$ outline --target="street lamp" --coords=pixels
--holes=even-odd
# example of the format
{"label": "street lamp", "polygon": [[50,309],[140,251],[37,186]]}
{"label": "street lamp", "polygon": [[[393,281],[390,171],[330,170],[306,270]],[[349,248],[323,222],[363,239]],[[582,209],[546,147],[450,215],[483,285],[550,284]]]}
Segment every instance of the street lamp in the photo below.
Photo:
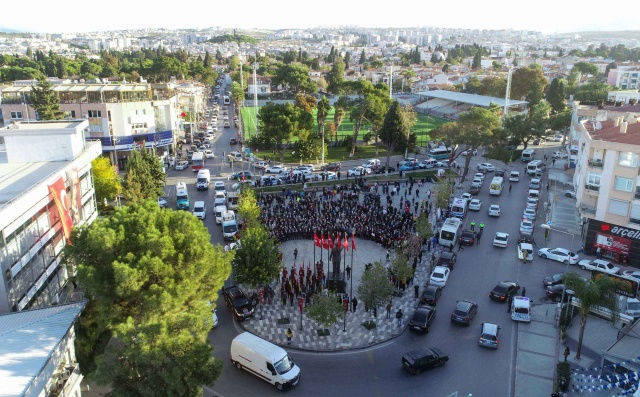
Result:
{"label": "street lamp", "polygon": [[[571,244],[569,248],[569,252],[570,256],[566,263],[565,274],[568,273],[569,267],[571,260],[571,255],[572,253],[571,248],[573,245],[575,235],[571,233],[559,229],[553,228],[547,223],[539,225],[546,231],[550,230],[554,231],[569,235],[572,237]],[[562,305],[564,302],[565,293],[567,286],[563,283],[564,288],[563,288],[561,297],[560,304],[561,309],[560,314],[562,314]],[[561,315],[558,318],[558,326],[560,326]]]}

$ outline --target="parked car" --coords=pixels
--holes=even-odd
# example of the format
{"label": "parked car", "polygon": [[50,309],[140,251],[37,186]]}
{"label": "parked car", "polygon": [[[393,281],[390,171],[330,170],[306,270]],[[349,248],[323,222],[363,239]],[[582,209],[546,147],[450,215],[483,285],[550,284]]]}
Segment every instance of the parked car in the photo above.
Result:
{"label": "parked car", "polygon": [[494,300],[501,302],[506,302],[509,297],[515,296],[520,289],[520,287],[517,283],[508,281],[499,282],[494,289],[490,292],[489,297]]}
{"label": "parked car", "polygon": [[330,162],[330,163],[323,165],[321,168],[322,171],[332,171],[336,172],[340,170],[341,168],[341,163],[337,162]]}
{"label": "parked car", "polygon": [[495,166],[490,163],[481,163],[477,165],[477,170],[480,171],[491,172],[495,171]]}
{"label": "parked car", "polygon": [[379,167],[374,170],[374,174],[383,174],[387,172],[392,173],[390,172],[394,172],[397,170],[393,167],[389,166],[388,168],[384,165]]}
{"label": "parked car", "polygon": [[609,274],[620,275],[621,273],[619,268],[608,261],[600,259],[596,259],[594,260],[582,260],[577,264],[584,270],[597,270]]}
{"label": "parked car", "polygon": [[213,154],[212,150],[208,149],[204,151],[204,154],[207,159],[215,158],[214,157],[214,152]]}
{"label": "parked car", "polygon": [[564,151],[557,151],[553,152],[551,157],[554,159],[563,159],[568,157],[567,153]]}
{"label": "parked car", "polygon": [[337,179],[337,175],[336,172],[330,171],[326,171],[322,172],[315,174],[316,178],[316,180],[322,180],[323,175],[325,179],[326,180],[332,180]]}
{"label": "parked car", "polygon": [[430,328],[431,323],[434,319],[436,315],[436,311],[435,307],[430,306],[420,306],[415,310],[413,315],[409,323],[409,327],[410,329],[428,333]]}
{"label": "parked car", "polygon": [[474,151],[468,150],[466,150],[461,153],[463,155],[461,156],[475,155],[473,156],[477,155],[478,152],[477,149],[472,150]]}
{"label": "parked car", "polygon": [[445,266],[452,270],[453,270],[454,267],[457,260],[457,255],[456,253],[444,251],[441,254],[437,261],[436,266]]}
{"label": "parked car", "polygon": [[166,197],[163,196],[158,198],[158,206],[161,208],[166,208],[168,204],[167,201]]}
{"label": "parked car", "polygon": [[488,213],[489,216],[499,217],[500,215],[500,206],[496,204],[492,204],[489,208]]}
{"label": "parked car", "polygon": [[478,306],[475,302],[468,300],[461,300],[457,302],[456,307],[451,315],[451,321],[460,324],[469,325],[474,316],[477,314],[477,310]]}
{"label": "parked car", "polygon": [[404,354],[401,361],[404,369],[413,374],[420,374],[422,371],[430,369],[434,367],[442,367],[450,358],[440,350],[432,347],[433,348],[424,348],[413,350]]}
{"label": "parked car", "polygon": [[461,235],[460,240],[460,242],[464,245],[466,245],[471,246],[475,244],[475,235],[474,231],[470,230],[464,230]]}
{"label": "parked car", "polygon": [[175,170],[179,170],[178,171],[187,169],[189,166],[189,162],[185,160],[182,160],[178,162],[175,167]]}
{"label": "parked car", "polygon": [[232,311],[232,312],[238,321],[251,317],[254,315],[254,308],[251,304],[248,298],[240,288],[236,286],[232,286],[227,288],[223,288],[223,293],[227,307]]}
{"label": "parked car", "polygon": [[579,259],[578,255],[564,248],[543,248],[538,251],[538,256],[544,259],[548,258],[565,264],[569,264],[574,265],[578,263]]}
{"label": "parked car", "polygon": [[244,179],[252,179],[253,176],[251,172],[249,171],[242,171],[235,173],[230,176],[230,179],[235,180],[242,180],[244,175]]}
{"label": "parked car", "polygon": [[287,171],[287,168],[285,166],[279,165],[271,165],[273,166],[268,166],[265,168],[265,172],[268,173],[273,173],[278,174],[284,171]]}
{"label": "parked car", "polygon": [[533,178],[530,182],[529,189],[540,190],[541,184],[541,180],[537,178]]}
{"label": "parked car", "polygon": [[505,175],[505,170],[500,168],[496,168],[495,173],[495,177],[500,176],[504,177]]}
{"label": "parked car", "polygon": [[347,173],[348,176],[363,176],[371,172],[371,168],[365,168],[361,166],[355,166],[348,170]]}
{"label": "parked car", "polygon": [[478,342],[479,346],[497,349],[499,345],[499,340],[498,336],[500,328],[497,324],[489,323],[482,323],[481,328],[480,336]]}
{"label": "parked car", "polygon": [[482,205],[482,201],[478,199],[473,199],[469,202],[468,207],[468,209],[471,210],[478,211],[480,210]]}
{"label": "parked car", "polygon": [[521,222],[520,227],[520,233],[526,235],[531,235],[533,234],[534,226],[533,222],[529,219],[524,218]]}
{"label": "parked car", "polygon": [[469,201],[473,198],[472,197],[470,193],[463,193],[461,196],[461,198],[466,200]]}
{"label": "parked car", "polygon": [[532,221],[535,221],[536,217],[536,210],[532,208],[525,208],[524,212],[523,213],[523,219],[528,219]]}
{"label": "parked car", "polygon": [[558,273],[551,276],[543,278],[543,286],[546,287],[562,284],[563,282],[564,277],[564,273]]}
{"label": "parked car", "polygon": [[438,286],[429,285],[425,287],[420,299],[420,304],[424,304],[428,305],[435,306],[442,293],[442,288]]}
{"label": "parked car", "polygon": [[436,266],[431,274],[429,282],[430,285],[445,287],[450,273],[450,269],[446,267],[442,266]]}
{"label": "parked car", "polygon": [[634,270],[623,271],[623,276],[629,278],[638,280],[640,283],[640,271],[637,270],[633,271]]}
{"label": "parked car", "polygon": [[480,191],[481,187],[480,184],[472,184],[470,188],[468,193],[474,195],[478,195]]}
{"label": "parked car", "polygon": [[547,286],[545,292],[547,296],[554,301],[562,299],[563,292],[564,290],[564,302],[568,302],[570,296],[574,295],[574,291],[569,288],[566,288],[564,284],[555,284],[557,285]]}
{"label": "parked car", "polygon": [[[231,145],[236,145],[238,142],[237,138],[232,138],[234,137],[230,138],[229,143]],[[226,123],[224,124],[229,124],[227,123]],[[226,128],[226,125],[225,126]]]}
{"label": "parked car", "polygon": [[576,191],[573,189],[568,189],[566,190],[565,191],[565,196],[571,198],[576,198]]}
{"label": "parked car", "polygon": [[475,173],[474,177],[474,181],[475,179],[479,179],[483,182],[484,182],[485,176],[485,174],[481,172],[477,172],[479,173]]}
{"label": "parked car", "polygon": [[495,235],[493,242],[493,245],[498,247],[505,248],[507,247],[508,243],[509,234],[502,232],[496,232]]}
{"label": "parked car", "polygon": [[418,168],[418,162],[406,161],[405,162],[401,164],[400,169],[402,171],[411,171],[416,169],[417,168]]}

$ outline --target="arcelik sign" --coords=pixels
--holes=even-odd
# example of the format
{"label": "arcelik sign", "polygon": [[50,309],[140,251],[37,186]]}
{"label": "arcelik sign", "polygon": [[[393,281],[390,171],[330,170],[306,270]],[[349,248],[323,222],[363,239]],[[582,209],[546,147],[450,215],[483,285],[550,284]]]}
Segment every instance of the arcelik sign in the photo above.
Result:
{"label": "arcelik sign", "polygon": [[617,236],[621,237],[630,238],[636,240],[640,240],[640,230],[630,229],[625,227],[617,226],[612,227],[608,224],[601,225],[601,229]]}

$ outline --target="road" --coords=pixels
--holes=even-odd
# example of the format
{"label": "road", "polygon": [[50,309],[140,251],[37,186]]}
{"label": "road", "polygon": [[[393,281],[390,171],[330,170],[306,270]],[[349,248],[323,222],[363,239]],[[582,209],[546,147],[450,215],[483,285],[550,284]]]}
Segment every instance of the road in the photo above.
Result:
{"label": "road", "polygon": [[[543,277],[565,270],[562,264],[535,257],[534,261],[525,265],[516,260],[516,243],[530,177],[524,175],[509,194],[507,185],[501,196],[489,196],[489,185],[493,174],[489,172],[478,197],[484,202],[479,212],[470,212],[464,220],[466,227],[473,220],[486,223],[482,241],[478,246],[466,247],[459,254],[457,263],[437,307],[438,314],[429,334],[421,335],[406,330],[400,337],[367,350],[328,354],[302,352],[291,349],[289,354],[302,370],[301,382],[287,394],[297,396],[334,396],[338,395],[399,396],[467,396],[470,392],[475,396],[512,396],[513,390],[517,327],[527,325],[510,321],[506,305],[490,301],[487,295],[497,282],[505,280],[514,281],[527,288],[527,294],[535,302],[546,301],[541,281]],[[247,373],[233,368],[228,361],[231,339],[241,332],[220,298],[218,304],[219,327],[212,331],[209,338],[216,357],[224,361],[223,373],[212,387],[205,389],[205,396],[274,396],[282,394],[271,385]],[[413,348],[435,345],[451,356],[449,361],[444,367],[431,370],[416,376],[410,375],[401,368],[400,360],[403,353]],[[224,129],[221,124],[213,146],[216,160],[207,162],[207,167],[211,169],[212,179],[220,180],[219,175],[229,172],[229,167],[223,163],[223,154],[240,148],[229,146],[229,139],[236,134],[235,128]],[[213,201],[213,190],[197,192],[195,188],[195,176],[190,170],[180,171],[170,170],[167,178],[168,194],[171,199],[171,188],[179,179],[187,182],[192,202],[204,199],[209,207]],[[471,299],[479,304],[478,314],[469,327],[453,325],[448,319],[458,299]],[[500,348],[494,351],[478,347],[477,340],[482,321],[500,324]],[[209,209],[205,224],[210,230],[213,244],[222,243],[221,231]],[[493,234],[498,231],[510,233],[509,247],[505,249],[492,247]],[[490,204],[501,204],[502,212],[500,218],[491,218],[486,214]],[[571,236],[553,235],[554,243],[568,247]],[[517,161],[506,170],[524,170],[524,163]],[[233,106],[229,106],[229,117],[233,121]],[[485,160],[479,157],[473,159],[472,165]],[[542,233],[536,230],[536,236],[542,241]],[[536,225],[541,223],[542,207]],[[170,199],[169,206],[174,208],[176,203]],[[238,166],[245,169],[249,166],[244,163]]]}

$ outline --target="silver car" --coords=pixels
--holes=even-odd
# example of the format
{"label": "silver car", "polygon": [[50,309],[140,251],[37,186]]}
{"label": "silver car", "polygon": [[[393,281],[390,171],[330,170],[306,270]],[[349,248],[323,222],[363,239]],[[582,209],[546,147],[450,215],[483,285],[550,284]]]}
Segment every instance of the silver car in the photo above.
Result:
{"label": "silver car", "polygon": [[526,208],[523,213],[523,218],[534,220],[536,219],[536,212],[534,208]]}
{"label": "silver car", "polygon": [[534,226],[533,221],[532,221],[528,219],[523,219],[521,222],[520,229],[520,233],[526,235],[531,235],[533,234]]}

